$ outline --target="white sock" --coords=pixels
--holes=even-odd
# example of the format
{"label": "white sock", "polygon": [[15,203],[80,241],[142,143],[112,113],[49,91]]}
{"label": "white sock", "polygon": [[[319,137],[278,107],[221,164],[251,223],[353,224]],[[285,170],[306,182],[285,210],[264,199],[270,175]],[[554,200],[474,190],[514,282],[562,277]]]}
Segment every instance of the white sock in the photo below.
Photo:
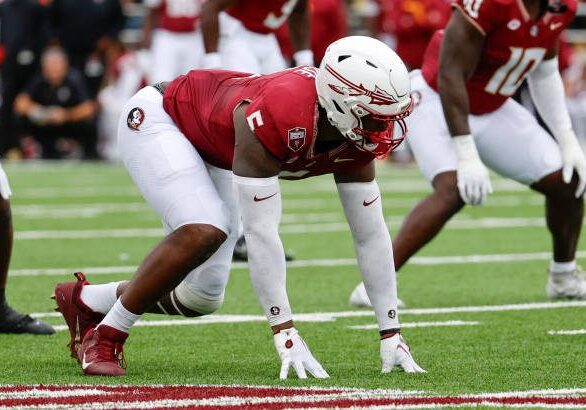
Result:
{"label": "white sock", "polygon": [[107,313],[105,317],[100,324],[107,325],[111,327],[115,328],[126,333],[129,333],[130,328],[140,319],[141,315],[134,314],[126,309],[123,305],[120,298],[115,302],[115,303],[111,310]]}
{"label": "white sock", "polygon": [[573,261],[567,262],[558,262],[552,261],[550,267],[550,272],[553,274],[568,272],[574,271],[577,267],[576,262],[574,259]]}
{"label": "white sock", "polygon": [[96,285],[91,285],[83,286],[80,296],[82,302],[94,311],[104,314],[108,313],[115,303],[117,299],[116,293],[118,285],[122,282],[111,282],[111,283]]}

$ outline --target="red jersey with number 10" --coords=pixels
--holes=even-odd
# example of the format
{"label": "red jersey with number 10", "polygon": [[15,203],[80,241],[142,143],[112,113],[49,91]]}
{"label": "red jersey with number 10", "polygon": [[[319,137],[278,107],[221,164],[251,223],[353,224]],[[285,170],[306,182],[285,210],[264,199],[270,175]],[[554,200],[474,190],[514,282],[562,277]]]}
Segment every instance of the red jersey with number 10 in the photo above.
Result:
{"label": "red jersey with number 10", "polygon": [[298,0],[238,0],[235,5],[228,8],[226,12],[233,17],[241,21],[244,26],[249,30],[258,33],[264,34],[273,33],[277,30],[285,23],[296,4]]}
{"label": "red jersey with number 10", "polygon": [[233,160],[235,136],[233,117],[234,110],[243,102],[249,103],[245,113],[249,127],[266,149],[282,163],[280,177],[287,179],[299,179],[329,173],[340,173],[349,172],[364,166],[375,158],[373,154],[361,151],[343,140],[340,134],[340,144],[328,150],[318,151],[316,145],[318,115],[318,103],[315,82],[316,68],[303,66],[267,75],[260,75],[220,70],[195,70],[177,78],[168,86],[164,94],[163,106],[180,130],[192,144],[205,161],[220,168],[231,169]]}
{"label": "red jersey with number 10", "polygon": [[[475,71],[467,82],[467,88],[471,114],[479,115],[494,111],[502,105],[508,98],[514,94],[529,72],[541,62],[546,52],[554,47],[561,32],[568,26],[575,16],[577,7],[577,0],[566,0],[562,3],[552,4],[560,9],[559,13],[546,12],[539,20],[531,19],[522,0],[457,0],[453,6],[457,12],[461,12],[485,37],[482,53]],[[443,31],[438,31],[434,35],[426,52],[422,68],[424,78],[431,87],[437,90],[437,79],[440,48],[443,37]]]}

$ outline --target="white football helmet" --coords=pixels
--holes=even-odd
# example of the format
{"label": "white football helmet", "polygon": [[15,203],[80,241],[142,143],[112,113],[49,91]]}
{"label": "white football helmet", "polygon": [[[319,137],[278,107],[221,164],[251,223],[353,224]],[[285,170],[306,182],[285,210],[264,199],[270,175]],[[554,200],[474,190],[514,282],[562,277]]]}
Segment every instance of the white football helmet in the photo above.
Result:
{"label": "white football helmet", "polygon": [[[361,150],[374,153],[378,157],[385,157],[403,141],[407,131],[404,119],[410,114],[413,105],[410,93],[410,82],[407,69],[400,57],[385,44],[373,38],[362,36],[349,36],[333,42],[327,49],[320,65],[316,79],[316,87],[320,105],[326,110],[328,119],[332,125],[336,127],[346,139]],[[395,129],[395,122],[401,129]]]}

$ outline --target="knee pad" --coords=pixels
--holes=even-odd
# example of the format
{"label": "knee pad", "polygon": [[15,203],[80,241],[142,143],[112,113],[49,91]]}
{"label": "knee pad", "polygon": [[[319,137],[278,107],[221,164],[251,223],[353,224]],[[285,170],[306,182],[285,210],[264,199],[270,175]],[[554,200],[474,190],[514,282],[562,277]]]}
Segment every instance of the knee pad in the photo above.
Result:
{"label": "knee pad", "polygon": [[223,292],[218,296],[214,298],[203,296],[199,293],[197,293],[189,288],[185,282],[181,282],[175,289],[175,295],[180,304],[189,309],[204,315],[210,314],[219,309],[223,305],[224,296]]}

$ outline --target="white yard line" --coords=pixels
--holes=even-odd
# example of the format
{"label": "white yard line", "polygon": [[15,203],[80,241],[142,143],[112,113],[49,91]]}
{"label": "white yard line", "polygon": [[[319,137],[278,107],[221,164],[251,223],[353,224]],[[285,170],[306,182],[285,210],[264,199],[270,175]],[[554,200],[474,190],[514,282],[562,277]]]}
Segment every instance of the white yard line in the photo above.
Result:
{"label": "white yard line", "polygon": [[553,335],[586,335],[586,329],[576,329],[574,330],[551,330],[547,332],[548,334]]}
{"label": "white yard line", "polygon": [[[516,304],[500,305],[470,306],[465,306],[430,308],[408,309],[401,310],[401,315],[427,315],[461,313],[495,312],[510,311],[544,310],[564,308],[582,308],[586,307],[586,301],[568,301],[566,302],[551,302]],[[266,317],[262,315],[251,315],[214,314],[190,319],[156,320],[147,320],[138,322],[137,326],[160,326],[183,325],[193,325],[223,323],[242,323],[249,322],[266,321]],[[295,321],[306,322],[331,322],[341,318],[364,317],[371,317],[375,314],[370,310],[357,310],[355,311],[301,313],[294,315]],[[38,312],[31,315],[36,318],[55,317],[60,317],[60,314],[56,312]]]}
{"label": "white yard line", "polygon": [[[473,321],[465,321],[453,320],[451,321],[446,321],[424,322],[413,322],[401,323],[401,328],[411,328],[434,327],[441,327],[464,326],[472,326],[479,325],[481,322]],[[347,326],[348,328],[358,330],[367,330],[378,329],[378,324],[369,324],[367,325],[361,325]]]}
{"label": "white yard line", "polygon": [[[426,265],[431,266],[467,264],[500,263],[547,260],[551,259],[551,253],[547,252],[539,252],[535,253],[496,254],[478,255],[431,256],[418,256],[411,259],[409,263],[415,265]],[[134,273],[136,269],[136,265],[124,265],[120,266],[86,267],[70,268],[72,267],[56,268],[12,269],[9,276],[55,276],[68,275],[76,271],[81,271],[87,274],[95,275],[114,274],[123,274]],[[357,261],[353,258],[342,258],[338,259],[319,259],[297,260],[287,263],[288,268],[323,267],[352,266],[357,266]],[[244,262],[232,263],[232,269],[247,269],[248,265]],[[578,251],[576,255],[579,259],[586,257],[586,251]]]}
{"label": "white yard line", "polygon": [[[63,239],[86,239],[109,238],[129,238],[162,237],[164,231],[160,228],[132,228],[128,229],[98,229],[64,230],[41,230],[19,231],[15,234],[16,240]],[[484,218],[474,219],[458,218],[448,223],[446,229],[466,230],[485,229],[503,229],[541,227],[545,226],[545,220],[541,217],[536,218]],[[349,231],[347,222],[335,222],[300,224],[283,224],[280,228],[281,234],[300,234]],[[387,219],[387,225],[398,226],[402,222],[402,218],[396,217]],[[321,220],[319,215],[308,219]],[[332,214],[328,214],[325,219],[333,219]]]}

